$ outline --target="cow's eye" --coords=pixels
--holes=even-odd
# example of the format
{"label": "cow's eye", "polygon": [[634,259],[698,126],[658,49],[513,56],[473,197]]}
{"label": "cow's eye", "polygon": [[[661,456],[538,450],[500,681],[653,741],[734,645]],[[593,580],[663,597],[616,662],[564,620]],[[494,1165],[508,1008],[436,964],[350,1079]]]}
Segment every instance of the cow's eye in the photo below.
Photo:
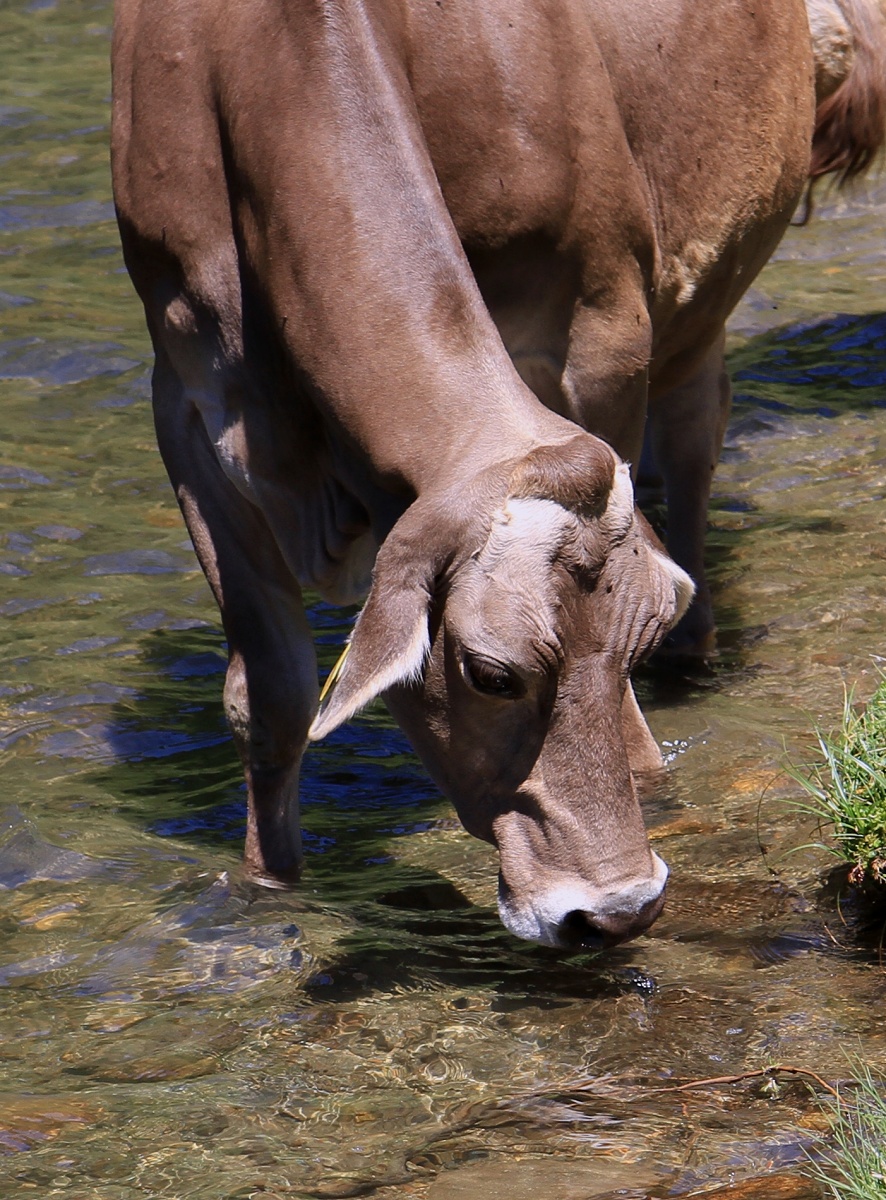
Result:
{"label": "cow's eye", "polygon": [[508,668],[501,664],[485,658],[470,656],[463,659],[463,671],[465,679],[473,689],[483,694],[503,698],[516,698],[523,694],[523,686],[518,676]]}

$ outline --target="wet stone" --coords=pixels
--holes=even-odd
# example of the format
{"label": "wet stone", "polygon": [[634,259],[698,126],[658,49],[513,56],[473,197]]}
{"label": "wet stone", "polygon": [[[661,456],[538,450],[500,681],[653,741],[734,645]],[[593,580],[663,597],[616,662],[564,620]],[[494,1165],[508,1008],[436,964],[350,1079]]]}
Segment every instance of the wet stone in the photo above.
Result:
{"label": "wet stone", "polygon": [[83,1028],[93,1032],[108,1034],[121,1032],[148,1019],[148,1013],[138,1011],[129,1006],[121,1005],[104,1004],[91,1011],[83,1021]]}
{"label": "wet stone", "polygon": [[696,1197],[708,1200],[821,1200],[822,1193],[818,1185],[808,1178],[800,1174],[791,1172],[745,1180],[733,1185],[700,1192],[690,1193],[685,1200],[692,1200]]}
{"label": "wet stone", "polygon": [[80,880],[103,870],[103,864],[92,861],[81,853],[54,846],[42,839],[34,825],[24,817],[19,809],[9,806],[0,819],[0,889],[13,889],[36,880],[65,881]]}
{"label": "wet stone", "polygon": [[102,1107],[96,1103],[70,1095],[32,1096],[7,1094],[0,1096],[0,1155],[31,1150],[69,1130],[94,1125],[104,1113]]}
{"label": "wet stone", "polygon": [[[81,1075],[101,1082],[134,1083],[197,1079],[221,1071],[223,1056],[242,1042],[242,1033],[236,1025],[209,1018],[195,1029],[189,1027],[182,1018],[162,1018],[122,1026],[121,1036],[114,1036],[115,1012],[118,1020],[125,1020],[126,1006],[114,1005],[108,1015],[108,1025],[91,1025],[90,1032],[101,1035],[88,1042],[82,1042],[61,1056],[66,1069],[72,1075]],[[133,1033],[124,1032],[132,1027]]]}
{"label": "wet stone", "polygon": [[706,835],[717,831],[716,825],[698,816],[692,816],[688,814],[681,814],[661,824],[657,824],[648,830],[649,841],[655,841],[677,836],[691,836]]}
{"label": "wet stone", "polygon": [[170,1055],[165,1058],[160,1056],[134,1059],[116,1064],[98,1064],[79,1069],[81,1073],[97,1081],[116,1083],[142,1083],[190,1080],[213,1074],[220,1070],[218,1061],[214,1056],[192,1057],[185,1055]]}

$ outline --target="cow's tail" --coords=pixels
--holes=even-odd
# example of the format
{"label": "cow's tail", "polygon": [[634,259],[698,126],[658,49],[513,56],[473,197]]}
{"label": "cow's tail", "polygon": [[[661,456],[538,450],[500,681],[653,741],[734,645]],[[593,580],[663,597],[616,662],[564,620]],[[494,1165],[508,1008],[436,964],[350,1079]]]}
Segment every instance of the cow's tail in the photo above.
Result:
{"label": "cow's tail", "polygon": [[817,104],[809,178],[812,182],[824,175],[834,175],[838,186],[865,172],[878,157],[886,140],[886,16],[875,0],[807,0],[815,60]]}

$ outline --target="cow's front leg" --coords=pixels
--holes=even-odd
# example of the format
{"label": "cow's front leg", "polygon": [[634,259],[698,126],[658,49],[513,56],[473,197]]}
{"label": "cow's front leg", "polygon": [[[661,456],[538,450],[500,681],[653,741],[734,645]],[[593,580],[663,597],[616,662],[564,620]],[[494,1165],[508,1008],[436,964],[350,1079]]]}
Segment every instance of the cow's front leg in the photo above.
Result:
{"label": "cow's front leg", "polygon": [[225,711],[244,769],[249,792],[245,857],[248,872],[263,882],[280,885],[296,882],[300,873],[301,845],[298,816],[298,768],[317,706],[317,674],[313,644],[300,593],[260,510],[248,500],[222,470],[197,408],[188,399],[182,381],[159,349],[154,380],[155,419],[160,448],[199,558],[219,606],[228,643],[229,662],[224,691]]}
{"label": "cow's front leg", "polygon": [[590,432],[606,440],[624,460],[635,468],[641,457],[646,417],[648,384],[648,367],[651,350],[651,327],[642,294],[636,288],[627,288],[608,310],[581,302],[577,305],[570,328],[568,353],[561,383],[566,403],[566,414]]}
{"label": "cow's front leg", "polygon": [[662,478],[667,504],[667,549],[675,561],[695,580],[697,590],[693,603],[667,639],[668,648],[686,654],[703,654],[713,649],[715,628],[710,591],[705,572],[704,555],[709,497],[713,473],[718,462],[731,405],[731,388],[724,361],[724,332],[711,349],[697,374],[685,383],[653,399],[649,404],[648,437],[654,463]]}
{"label": "cow's front leg", "polygon": [[[223,618],[229,644],[229,661],[224,690],[224,709],[244,768],[248,798],[245,861],[248,872],[258,880],[274,886],[295,883],[300,875],[302,853],[298,801],[299,770],[308,730],[316,710],[316,668],[312,643],[300,602],[279,603],[275,613],[267,607],[268,593],[257,588],[250,601],[226,605]],[[272,628],[277,621],[285,622],[285,628]]]}
{"label": "cow's front leg", "polygon": [[628,681],[622,705],[622,727],[630,769],[636,785],[641,786],[656,782],[660,778],[664,765],[661,749],[653,736],[641,711],[630,681]]}

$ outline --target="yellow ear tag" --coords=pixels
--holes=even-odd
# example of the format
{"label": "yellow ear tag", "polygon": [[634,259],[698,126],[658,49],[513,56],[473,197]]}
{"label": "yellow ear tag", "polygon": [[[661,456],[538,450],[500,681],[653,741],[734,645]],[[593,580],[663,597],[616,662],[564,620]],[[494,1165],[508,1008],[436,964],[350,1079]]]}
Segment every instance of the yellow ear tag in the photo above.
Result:
{"label": "yellow ear tag", "polygon": [[347,643],[338,659],[327,677],[319,696],[319,704],[321,705],[339,678],[343,669],[350,647],[350,643]]}

